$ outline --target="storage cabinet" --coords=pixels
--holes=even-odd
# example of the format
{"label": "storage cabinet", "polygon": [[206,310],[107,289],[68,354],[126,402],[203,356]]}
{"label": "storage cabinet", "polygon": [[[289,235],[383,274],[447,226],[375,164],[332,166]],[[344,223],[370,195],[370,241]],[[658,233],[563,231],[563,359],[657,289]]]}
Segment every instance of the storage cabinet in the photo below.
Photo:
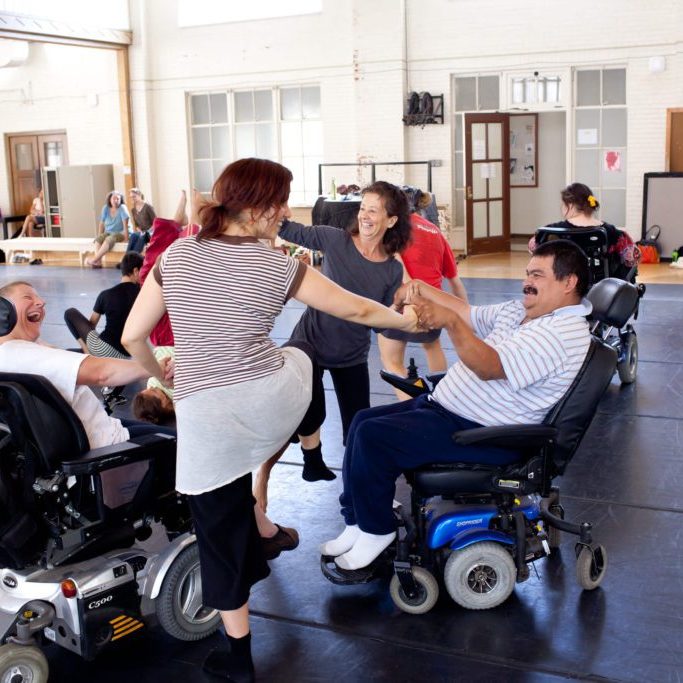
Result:
{"label": "storage cabinet", "polygon": [[94,238],[97,234],[99,219],[107,195],[113,188],[113,166],[109,164],[51,167],[43,167],[43,183],[46,212],[46,228],[48,236],[57,237],[89,237]]}

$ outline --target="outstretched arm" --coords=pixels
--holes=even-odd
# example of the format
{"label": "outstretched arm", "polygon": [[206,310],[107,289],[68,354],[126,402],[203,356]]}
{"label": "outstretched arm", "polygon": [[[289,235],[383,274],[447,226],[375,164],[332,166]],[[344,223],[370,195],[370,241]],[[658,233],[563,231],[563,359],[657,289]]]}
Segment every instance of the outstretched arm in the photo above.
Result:
{"label": "outstretched arm", "polygon": [[151,332],[166,311],[165,304],[160,286],[153,275],[147,278],[129,314],[122,334],[121,341],[123,345],[129,352],[134,360],[144,367],[148,374],[161,380],[165,380],[165,370],[154,357],[152,350],[147,340]]}
{"label": "outstretched arm", "polygon": [[148,377],[150,373],[138,363],[130,360],[98,357],[88,355],[80,365],[76,381],[76,385],[99,386],[117,386],[127,384],[134,381]]}
{"label": "outstretched arm", "polygon": [[413,332],[418,330],[415,312],[409,307],[405,310],[403,315],[371,299],[357,295],[347,291],[314,269],[307,268],[303,279],[294,296],[297,300],[316,309],[345,320],[380,329],[390,328]]}

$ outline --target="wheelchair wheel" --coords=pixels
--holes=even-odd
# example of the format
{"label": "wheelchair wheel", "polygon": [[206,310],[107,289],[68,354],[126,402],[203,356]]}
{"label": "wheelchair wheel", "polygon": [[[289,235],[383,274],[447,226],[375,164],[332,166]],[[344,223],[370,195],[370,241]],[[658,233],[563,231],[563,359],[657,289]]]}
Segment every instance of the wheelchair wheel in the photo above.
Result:
{"label": "wheelchair wheel", "polygon": [[10,644],[0,645],[0,683],[47,683],[49,666],[46,658],[42,651],[35,647]]}
{"label": "wheelchair wheel", "polygon": [[195,641],[209,636],[219,627],[220,615],[217,610],[202,606],[202,589],[197,544],[193,543],[179,554],[171,565],[163,581],[160,592],[155,601],[157,616],[162,627],[168,634],[180,640]]}
{"label": "wheelchair wheel", "polygon": [[393,576],[390,583],[390,594],[393,601],[399,609],[410,614],[424,614],[431,610],[438,600],[439,594],[439,587],[436,578],[427,570],[421,567],[413,567],[412,571],[413,577],[418,585],[418,593],[413,599],[406,596],[404,591],[397,576]]}
{"label": "wheelchair wheel", "polygon": [[493,608],[505,601],[513,591],[516,579],[516,568],[510,552],[500,544],[492,542],[481,542],[453,552],[448,559],[444,571],[444,582],[451,597],[456,603],[467,609],[478,610]]}
{"label": "wheelchair wheel", "polygon": [[605,547],[600,544],[590,547],[583,545],[576,546],[579,548],[577,556],[576,573],[577,580],[580,586],[586,590],[593,590],[601,584],[607,569],[607,555]]}
{"label": "wheelchair wheel", "polygon": [[617,363],[617,369],[620,381],[624,384],[630,384],[634,382],[637,374],[638,358],[638,345],[636,333],[631,329],[629,329],[621,335],[621,340],[624,349],[623,354],[623,358]]}

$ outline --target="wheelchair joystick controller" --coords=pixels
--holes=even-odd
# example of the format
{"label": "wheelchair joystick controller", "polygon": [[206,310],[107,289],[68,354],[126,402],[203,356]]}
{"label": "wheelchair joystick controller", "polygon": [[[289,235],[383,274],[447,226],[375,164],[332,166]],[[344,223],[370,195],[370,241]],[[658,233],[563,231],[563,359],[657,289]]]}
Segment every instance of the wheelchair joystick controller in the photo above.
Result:
{"label": "wheelchair joystick controller", "polygon": [[418,373],[418,369],[415,363],[414,358],[411,357],[409,360],[409,364],[407,367],[407,378],[410,380],[417,380],[419,377]]}

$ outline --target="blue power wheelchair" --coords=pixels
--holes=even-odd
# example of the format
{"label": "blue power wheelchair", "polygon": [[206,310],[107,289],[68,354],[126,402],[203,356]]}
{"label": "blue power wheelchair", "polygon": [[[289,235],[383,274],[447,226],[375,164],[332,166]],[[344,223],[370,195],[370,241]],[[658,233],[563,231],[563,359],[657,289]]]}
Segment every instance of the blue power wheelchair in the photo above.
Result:
{"label": "blue power wheelchair", "polygon": [[[175,438],[156,433],[111,446],[91,450],[83,426],[69,405],[46,378],[28,374],[0,373],[0,680],[15,683],[45,683],[49,666],[40,646],[52,642],[90,660],[106,647],[112,647],[144,632],[149,625],[158,624],[174,638],[190,641],[207,637],[217,629],[221,619],[217,611],[203,606],[198,552],[187,501],[174,490]],[[0,336],[10,333],[17,316],[11,303],[0,298]]]}
{"label": "blue power wheelchair", "polygon": [[[553,239],[561,239],[570,240],[582,248],[588,257],[590,286],[608,277],[615,277],[636,285],[639,299],[643,297],[646,287],[643,283],[636,284],[637,265],[629,268],[621,264],[617,256],[609,253],[609,242],[607,232],[602,226],[569,228],[549,226],[538,228],[535,235],[537,245]],[[592,332],[616,350],[618,357],[616,369],[620,380],[623,384],[631,384],[636,380],[638,361],[638,346],[636,333],[632,324],[627,320],[620,326],[607,325],[593,317]],[[637,319],[639,306],[635,305],[631,318]]]}
{"label": "blue power wheelchair", "polygon": [[[591,524],[566,522],[558,488],[553,486],[553,479],[563,474],[591,422],[599,402],[611,380],[617,363],[617,351],[600,337],[593,335],[584,363],[564,398],[551,410],[542,424],[483,427],[453,433],[452,438],[457,444],[505,447],[521,451],[525,457],[509,466],[489,466],[464,463],[426,466],[404,474],[411,488],[410,510],[395,508],[398,530],[396,542],[368,568],[354,571],[339,570],[332,557],[321,556],[321,571],[331,582],[342,585],[364,583],[391,572],[390,593],[395,604],[406,613],[424,614],[434,606],[440,594],[440,578],[451,598],[462,607],[476,610],[496,607],[510,596],[516,583],[525,581],[530,575],[528,564],[549,555],[559,545],[561,532],[576,535],[576,577],[581,587],[590,591],[601,584],[608,564],[605,547],[593,541]],[[630,318],[639,302],[638,288],[625,281],[608,277],[595,285],[587,295],[593,305],[593,317],[603,325],[620,328]],[[384,379],[414,397],[431,389],[425,380],[405,378],[383,373]],[[431,378],[432,389],[438,378]]]}

